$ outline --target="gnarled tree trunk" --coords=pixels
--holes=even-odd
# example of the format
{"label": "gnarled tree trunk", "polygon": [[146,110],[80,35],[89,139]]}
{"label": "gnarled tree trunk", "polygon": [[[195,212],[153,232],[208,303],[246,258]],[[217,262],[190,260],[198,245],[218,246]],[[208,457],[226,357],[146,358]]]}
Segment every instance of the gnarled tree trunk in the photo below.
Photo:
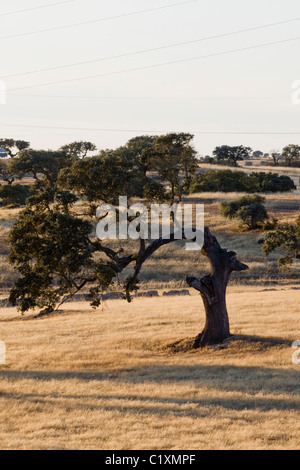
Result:
{"label": "gnarled tree trunk", "polygon": [[229,319],[226,304],[226,291],[230,276],[233,271],[243,271],[248,269],[248,266],[240,262],[236,257],[236,253],[221,248],[216,238],[211,234],[210,230],[206,226],[204,237],[204,245],[201,253],[209,259],[211,267],[211,274],[199,280],[194,277],[187,277],[187,282],[189,286],[194,288],[199,291],[203,300],[206,314],[206,322],[205,327],[201,334],[196,338],[194,347],[197,348],[208,345],[214,345],[222,342],[230,337],[230,332]]}
{"label": "gnarled tree trunk", "polygon": [[[236,257],[236,253],[221,248],[217,240],[211,233],[208,227],[205,227],[204,234],[204,244],[201,252],[209,259],[211,267],[211,274],[199,280],[194,277],[187,277],[187,282],[189,286],[194,288],[200,292],[204,303],[206,315],[206,324],[204,330],[195,340],[195,348],[210,345],[218,344],[230,337],[230,331],[228,314],[226,304],[226,292],[228,283],[230,276],[233,271],[243,271],[249,269],[246,265],[240,262]],[[136,264],[134,274],[130,280],[133,283],[137,278],[145,261],[161,247],[175,241],[174,235],[169,238],[163,238],[155,240],[146,248],[144,241],[141,241],[141,247],[138,256],[131,256],[119,259],[120,271],[134,260]],[[127,296],[130,298],[130,283],[128,282]],[[185,237],[183,230],[183,239]]]}

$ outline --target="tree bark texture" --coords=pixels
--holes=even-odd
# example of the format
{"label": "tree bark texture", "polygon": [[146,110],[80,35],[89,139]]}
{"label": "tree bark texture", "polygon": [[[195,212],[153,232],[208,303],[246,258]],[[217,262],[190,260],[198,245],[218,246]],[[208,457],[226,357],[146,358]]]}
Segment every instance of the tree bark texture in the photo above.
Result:
{"label": "tree bark texture", "polygon": [[189,286],[194,288],[199,291],[204,303],[206,317],[206,321],[204,329],[196,339],[194,347],[197,348],[221,343],[230,337],[230,330],[228,313],[226,303],[226,292],[231,273],[235,271],[243,271],[249,269],[248,266],[240,262],[237,258],[235,253],[226,249],[222,249],[217,240],[206,226],[204,237],[204,245],[202,249],[202,254],[208,258],[210,263],[210,274],[199,280],[194,277],[187,277],[187,282]]}

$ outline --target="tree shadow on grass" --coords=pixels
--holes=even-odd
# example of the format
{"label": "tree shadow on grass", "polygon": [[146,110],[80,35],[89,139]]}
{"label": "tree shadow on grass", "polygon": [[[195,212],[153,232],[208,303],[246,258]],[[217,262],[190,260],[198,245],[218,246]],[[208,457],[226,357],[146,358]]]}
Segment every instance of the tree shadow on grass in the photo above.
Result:
{"label": "tree shadow on grass", "polygon": [[238,392],[250,394],[264,393],[273,394],[286,394],[300,398],[300,369],[283,369],[264,367],[225,365],[195,365],[187,366],[183,365],[155,364],[100,372],[70,371],[34,371],[0,370],[0,379],[5,379],[11,381],[30,380],[46,382],[53,381],[63,381],[78,380],[82,382],[100,382],[109,381],[116,384],[121,383],[130,385],[139,384],[189,384],[193,387],[204,387],[226,392]]}
{"label": "tree shadow on grass", "polygon": [[[258,350],[265,351],[271,348],[283,346],[287,346],[291,347],[292,341],[282,338],[270,337],[266,337],[250,335],[233,335],[222,343],[212,346],[207,347],[206,350],[228,350],[232,350],[237,349],[241,351],[253,347],[254,350]],[[195,338],[186,338],[170,344],[163,345],[162,350],[168,351],[171,353],[182,353],[189,352],[193,350],[195,351],[194,345],[195,343]],[[196,350],[201,352],[201,349]]]}
{"label": "tree shadow on grass", "polygon": [[[81,394],[29,393],[7,392],[0,387],[0,399],[31,403],[40,403],[47,406],[65,408],[70,406],[75,409],[95,411],[117,411],[123,413],[152,414],[161,416],[172,415],[198,418],[209,414],[218,414],[222,409],[235,411],[250,410],[269,411],[273,410],[300,411],[300,368],[293,367],[289,369],[221,364],[222,358],[219,353],[218,359],[221,363],[211,365],[199,364],[195,365],[167,364],[140,365],[135,367],[98,371],[68,371],[0,370],[0,379],[19,382],[21,391],[23,379],[42,382],[57,381],[74,381],[74,391],[78,380],[94,388],[101,387],[101,383],[107,382],[117,390],[120,384],[127,385],[129,394],[99,394],[91,393]],[[182,397],[146,396],[146,387],[143,394],[134,394],[134,385],[173,385],[182,385],[191,387],[191,397]],[[255,337],[238,335],[218,348],[240,348],[241,344],[256,345],[263,348],[291,346],[291,342],[284,339]],[[204,397],[197,398],[197,389],[201,394],[201,388],[208,389]],[[179,348],[187,345],[187,340],[183,340],[182,344],[176,343]],[[240,396],[227,396],[228,392],[240,393]]]}
{"label": "tree shadow on grass", "polygon": [[221,410],[240,411],[257,410],[263,412],[267,412],[272,410],[283,411],[299,411],[300,402],[299,398],[290,399],[251,396],[237,397],[227,397],[225,396],[215,397],[188,398],[123,394],[83,394],[74,395],[68,394],[59,394],[51,393],[47,394],[35,393],[6,393],[0,392],[0,399],[11,400],[28,404],[31,403],[35,406],[38,404],[71,410],[106,411],[114,411],[121,412],[125,414],[130,413],[157,415],[174,415],[188,417],[195,417],[206,416],[209,414],[220,414]]}

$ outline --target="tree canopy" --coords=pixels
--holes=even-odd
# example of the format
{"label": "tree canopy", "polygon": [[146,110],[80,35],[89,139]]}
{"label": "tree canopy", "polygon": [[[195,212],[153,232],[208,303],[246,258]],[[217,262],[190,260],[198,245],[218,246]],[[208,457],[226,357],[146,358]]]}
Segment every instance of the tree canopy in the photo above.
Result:
{"label": "tree canopy", "polygon": [[294,223],[284,223],[278,224],[274,230],[268,232],[265,237],[263,247],[263,251],[266,255],[270,255],[272,252],[279,251],[282,256],[278,259],[279,265],[283,268],[292,265],[294,259],[300,259],[300,215]]}
{"label": "tree canopy", "polygon": [[268,215],[264,205],[265,199],[264,197],[257,195],[241,197],[240,199],[236,199],[230,202],[222,202],[220,211],[223,216],[230,219],[238,219],[251,230],[261,227],[264,222],[268,219]]}
{"label": "tree canopy", "polygon": [[284,158],[286,163],[290,166],[291,166],[294,161],[299,160],[300,160],[300,146],[298,145],[296,145],[290,144],[283,149],[282,154],[283,158]]}
{"label": "tree canopy", "polygon": [[249,147],[239,146],[232,146],[224,145],[222,146],[216,147],[214,151],[213,150],[213,154],[216,158],[218,163],[224,163],[228,162],[233,164],[233,166],[237,166],[237,162],[242,160],[245,158],[250,156],[253,150]]}
{"label": "tree canopy", "polygon": [[6,139],[0,139],[0,148],[4,149],[8,156],[12,158],[16,157],[19,153],[21,151],[30,147],[30,143],[22,140],[18,140],[10,139],[4,138]]}
{"label": "tree canopy", "polygon": [[[133,265],[133,271],[125,281],[124,288],[129,301],[131,297],[131,292],[137,289],[138,277],[143,264],[149,256],[168,241],[153,242],[147,247],[144,240],[137,241],[134,251],[125,255],[122,250],[115,251],[96,237],[95,228],[98,218],[96,209],[100,203],[108,203],[118,207],[119,196],[136,197],[145,198],[150,201],[173,202],[176,195],[174,181],[181,187],[182,183],[179,179],[181,172],[183,180],[193,174],[196,168],[195,152],[191,145],[192,134],[171,134],[167,136],[131,139],[125,146],[112,150],[103,150],[97,155],[87,158],[76,144],[62,147],[57,151],[34,150],[29,148],[22,150],[19,155],[11,161],[11,171],[19,177],[30,174],[36,181],[33,194],[27,199],[26,207],[21,212],[10,233],[11,250],[9,259],[19,272],[20,276],[11,292],[10,301],[23,312],[35,307],[45,308],[51,311],[59,300],[73,295],[84,287],[90,289],[91,305],[96,306],[100,301],[99,294],[113,283],[118,273],[122,273],[127,266]],[[156,171],[159,180],[155,181],[148,173],[150,169]],[[172,184],[170,190],[162,184],[166,180]]]}
{"label": "tree canopy", "polygon": [[97,147],[93,143],[85,141],[76,141],[69,144],[62,146],[59,150],[66,154],[69,158],[74,159],[74,160],[84,158],[91,152],[97,151]]}

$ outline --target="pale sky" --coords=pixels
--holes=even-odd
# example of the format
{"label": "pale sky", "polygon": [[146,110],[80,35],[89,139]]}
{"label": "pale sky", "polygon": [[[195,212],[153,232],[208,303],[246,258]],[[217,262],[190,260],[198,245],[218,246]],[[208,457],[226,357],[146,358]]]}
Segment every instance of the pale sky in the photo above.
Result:
{"label": "pale sky", "polygon": [[[184,3],[178,0],[73,0],[0,0],[0,31],[1,65],[0,80],[5,82],[7,90],[6,105],[0,104],[0,136],[29,140],[34,148],[55,148],[75,140],[90,140],[100,148],[114,148],[124,144],[132,137],[146,133],[189,132],[193,133],[210,132],[215,134],[195,134],[194,144],[200,155],[210,154],[217,145],[244,145],[267,152],[273,148],[280,149],[291,143],[300,143],[300,107],[292,103],[292,83],[300,78],[300,5],[299,0],[197,0]],[[170,48],[162,47],[291,20],[299,20],[224,37],[201,41]],[[216,133],[285,133],[299,131],[299,135],[224,135]],[[299,37],[293,41],[229,53],[233,50],[286,40]],[[88,61],[92,63],[44,71],[42,70]],[[132,13],[156,8],[157,10],[126,16]],[[73,24],[77,25],[62,30],[58,27]],[[82,128],[91,130],[70,130],[61,128]],[[137,52],[156,48],[162,49],[141,53]],[[75,79],[96,75],[97,77],[80,80]],[[41,126],[50,129],[40,129],[29,126]],[[65,80],[74,80],[63,83],[50,84]],[[51,4],[52,7],[33,9]],[[158,65],[178,61],[176,64]],[[24,74],[38,70],[35,74]],[[42,33],[26,34],[38,31]]]}

